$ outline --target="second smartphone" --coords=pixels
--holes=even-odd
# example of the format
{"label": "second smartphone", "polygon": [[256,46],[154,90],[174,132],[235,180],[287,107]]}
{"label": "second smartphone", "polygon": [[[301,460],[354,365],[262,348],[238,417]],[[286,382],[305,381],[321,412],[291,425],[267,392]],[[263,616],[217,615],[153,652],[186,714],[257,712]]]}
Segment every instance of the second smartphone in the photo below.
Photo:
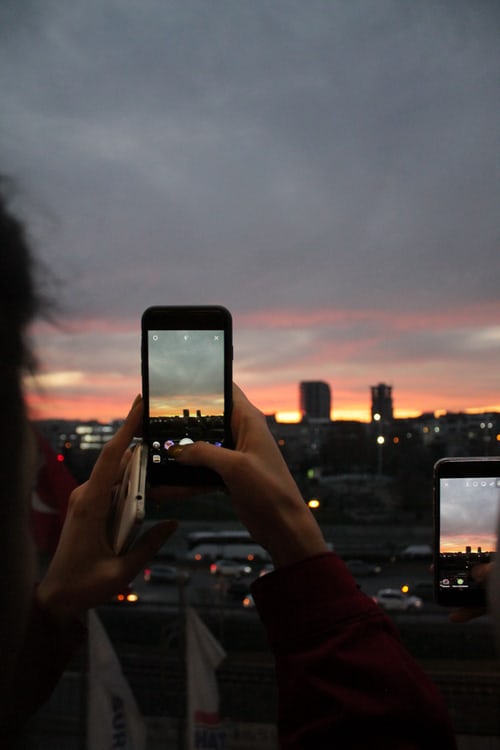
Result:
{"label": "second smartphone", "polygon": [[497,520],[500,504],[500,458],[449,458],[438,461],[434,468],[434,521],[435,535],[434,580],[436,600],[443,605],[457,607],[486,606],[486,586],[474,577],[474,566],[493,561],[496,551],[496,538]]}
{"label": "second smartphone", "polygon": [[143,313],[141,353],[144,408],[144,439],[148,446],[147,477],[149,485],[214,485],[223,483],[216,473],[202,467],[183,467],[168,455],[169,447],[176,444],[187,444],[197,441],[207,441],[217,446],[232,447],[231,431],[232,385],[232,318],[227,309],[221,306],[158,306],[149,308]]}

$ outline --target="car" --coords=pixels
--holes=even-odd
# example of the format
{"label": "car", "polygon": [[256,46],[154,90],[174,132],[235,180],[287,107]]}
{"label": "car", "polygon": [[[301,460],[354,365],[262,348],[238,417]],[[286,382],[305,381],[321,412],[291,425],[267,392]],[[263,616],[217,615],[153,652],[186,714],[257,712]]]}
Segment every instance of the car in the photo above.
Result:
{"label": "car", "polygon": [[400,590],[388,588],[379,590],[372,600],[387,611],[419,611],[423,606],[423,600],[419,597],[406,594]]}
{"label": "car", "polygon": [[433,554],[432,547],[428,544],[411,544],[406,547],[400,552],[400,558],[403,560],[431,560]]}
{"label": "car", "polygon": [[246,595],[249,590],[251,585],[255,579],[255,574],[249,574],[231,578],[227,591],[227,592],[231,597],[240,598],[245,595]]}
{"label": "car", "polygon": [[222,553],[219,544],[206,543],[204,544],[199,544],[187,553],[185,558],[188,563],[199,563],[214,562]]}
{"label": "car", "polygon": [[346,561],[346,565],[349,570],[354,577],[359,576],[366,576],[377,575],[381,573],[382,569],[380,565],[376,564],[372,564],[362,560],[356,559]]}
{"label": "car", "polygon": [[136,605],[139,600],[139,596],[133,589],[131,585],[129,585],[121,589],[112,599],[112,603],[119,605]]}
{"label": "car", "polygon": [[251,565],[244,564],[233,560],[223,559],[218,559],[210,565],[210,572],[214,575],[240,577],[244,575],[249,575],[252,571]]}
{"label": "car", "polygon": [[434,585],[432,581],[417,581],[410,584],[405,584],[401,587],[401,591],[408,594],[418,596],[424,600],[433,601],[434,599]]}
{"label": "car", "polygon": [[238,560],[243,562],[260,563],[264,563],[269,561],[269,553],[262,547],[255,543],[238,543],[223,544],[220,555],[225,559]]}
{"label": "car", "polygon": [[274,571],[274,566],[272,563],[268,563],[264,565],[263,565],[258,574],[258,577],[261,577],[273,571]]}
{"label": "car", "polygon": [[150,583],[168,583],[177,584],[181,581],[185,582],[189,575],[186,571],[182,570],[170,565],[159,563],[154,563],[144,569],[144,581]]}

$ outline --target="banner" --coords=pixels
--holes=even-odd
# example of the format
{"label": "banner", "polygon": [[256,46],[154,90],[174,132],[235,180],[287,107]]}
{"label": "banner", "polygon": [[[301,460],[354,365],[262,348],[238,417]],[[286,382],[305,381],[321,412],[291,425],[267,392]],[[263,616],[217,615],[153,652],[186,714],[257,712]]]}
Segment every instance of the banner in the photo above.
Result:
{"label": "banner", "polygon": [[226,652],[191,606],[186,608],[186,647],[187,669],[187,737],[186,750],[199,750],[209,748],[220,750],[226,749],[226,732],[221,723],[219,712],[219,696],[215,671],[226,656]]}
{"label": "banner", "polygon": [[104,628],[95,611],[90,611],[88,617],[89,639],[89,681],[87,727],[87,750],[146,750],[146,739],[147,731],[145,723],[139,711],[130,688],[124,676],[118,659]]}

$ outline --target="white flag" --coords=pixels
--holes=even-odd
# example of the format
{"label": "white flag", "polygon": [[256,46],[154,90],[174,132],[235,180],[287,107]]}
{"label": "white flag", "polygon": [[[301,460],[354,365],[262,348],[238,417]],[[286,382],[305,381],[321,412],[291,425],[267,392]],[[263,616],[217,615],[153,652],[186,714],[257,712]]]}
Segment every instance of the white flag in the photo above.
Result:
{"label": "white flag", "polygon": [[187,685],[187,750],[196,750],[200,748],[223,748],[225,744],[225,731],[221,724],[219,712],[219,696],[215,671],[226,656],[224,649],[192,608],[188,607],[186,611]]}
{"label": "white flag", "polygon": [[146,739],[147,729],[130,688],[124,676],[117,656],[95,611],[90,611],[88,616],[89,638],[89,682],[87,728],[87,750],[146,750]]}

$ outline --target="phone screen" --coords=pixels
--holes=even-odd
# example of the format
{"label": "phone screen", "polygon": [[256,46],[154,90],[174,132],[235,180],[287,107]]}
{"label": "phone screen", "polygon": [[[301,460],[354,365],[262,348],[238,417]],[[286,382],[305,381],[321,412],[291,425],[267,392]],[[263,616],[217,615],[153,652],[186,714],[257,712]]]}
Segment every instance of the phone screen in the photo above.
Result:
{"label": "phone screen", "polygon": [[[168,455],[168,449],[175,444],[183,445],[203,440],[217,446],[231,447],[229,423],[232,380],[231,368],[232,352],[230,317],[227,311],[211,308],[204,310],[196,308],[154,308],[143,315],[143,385],[145,404],[145,434],[149,448],[148,471],[153,483],[171,483],[177,480],[198,482],[204,479],[191,470],[189,478],[176,461]],[[211,477],[205,472],[205,480]]]}
{"label": "phone screen", "polygon": [[224,415],[224,330],[149,330],[148,334],[149,402],[150,444],[153,449],[153,461],[160,462],[166,449],[177,443],[184,444],[202,440],[221,446],[225,442]]}
{"label": "phone screen", "polygon": [[[475,566],[493,561],[496,551],[496,531],[500,500],[500,462],[474,462],[471,471],[470,462],[456,462],[456,473],[464,472],[465,476],[447,476],[453,472],[453,461],[444,467],[444,477],[439,470],[437,477],[439,528],[438,542],[439,546],[436,567],[436,593],[439,602],[453,606],[482,605],[485,600],[485,586],[474,578],[473,570]],[[490,469],[499,473],[490,474]]]}

